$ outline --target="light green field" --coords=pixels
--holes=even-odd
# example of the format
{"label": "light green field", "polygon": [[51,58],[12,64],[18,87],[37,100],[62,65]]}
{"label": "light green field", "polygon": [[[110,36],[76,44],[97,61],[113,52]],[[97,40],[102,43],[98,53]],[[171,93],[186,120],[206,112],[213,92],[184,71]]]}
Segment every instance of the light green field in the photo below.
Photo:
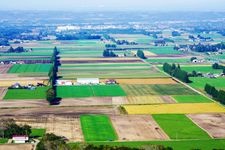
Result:
{"label": "light green field", "polygon": [[152,63],[156,63],[160,64],[167,63],[187,63],[191,61],[188,59],[181,59],[177,58],[171,59],[158,59],[150,58],[146,60],[147,62]]}
{"label": "light green field", "polygon": [[81,85],[83,86],[58,86],[57,89],[57,96],[63,98],[69,98],[86,97],[105,97],[110,96],[108,97],[115,96],[126,96],[126,94],[123,90],[119,85],[95,85],[91,86],[85,85]]}
{"label": "light green field", "polygon": [[212,78],[197,77],[192,77],[189,79],[193,82],[189,84],[191,86],[198,89],[202,89],[202,91],[207,83],[211,85],[216,87],[218,89],[225,89],[225,79],[224,77],[216,78],[210,79]]}
{"label": "light green field", "polygon": [[52,66],[52,64],[17,64],[13,65],[9,70],[8,73],[48,73],[50,69]]}
{"label": "light green field", "polygon": [[195,65],[192,65],[188,66],[181,66],[181,69],[190,73],[193,71],[204,73],[222,73],[222,69],[213,69],[212,66],[201,66]]}
{"label": "light green field", "polygon": [[154,95],[188,95],[186,94],[192,95],[196,95],[197,93],[182,85],[178,84],[171,84],[159,85],[155,84],[157,85],[121,85],[124,90],[127,94],[129,96],[137,96]]}
{"label": "light green field", "polygon": [[46,91],[47,91],[49,87],[38,87],[34,90],[24,89],[9,89],[6,94],[4,98],[4,100],[28,100],[41,99],[45,99],[46,97]]}
{"label": "light green field", "polygon": [[46,129],[41,129],[33,128],[32,127],[30,136],[33,137],[43,137],[46,132]]}
{"label": "light green field", "polygon": [[210,137],[207,133],[192,122],[189,118],[184,115],[153,115],[153,117],[155,120],[160,126],[167,134],[171,139],[210,139]]}
{"label": "light green field", "polygon": [[167,46],[163,47],[151,47],[149,51],[158,55],[177,55],[182,54],[182,52],[175,50],[174,50],[172,46]]}
{"label": "light green field", "polygon": [[85,141],[112,141],[117,140],[117,136],[112,126],[112,124],[108,116],[104,115],[80,115],[81,125]]}
{"label": "light green field", "polygon": [[214,102],[208,98],[201,95],[176,95],[172,97],[179,103],[209,103]]}

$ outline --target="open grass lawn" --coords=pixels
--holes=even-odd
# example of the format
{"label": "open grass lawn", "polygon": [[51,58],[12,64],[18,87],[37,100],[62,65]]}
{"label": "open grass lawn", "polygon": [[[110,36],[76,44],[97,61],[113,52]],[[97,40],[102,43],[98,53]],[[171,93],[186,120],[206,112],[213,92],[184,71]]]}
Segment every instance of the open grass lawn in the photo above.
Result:
{"label": "open grass lawn", "polygon": [[2,138],[0,138],[0,144],[4,144],[8,142],[8,139]]}
{"label": "open grass lawn", "polygon": [[58,86],[57,89],[57,96],[63,98],[69,98],[86,97],[105,97],[110,96],[108,97],[115,96],[126,96],[126,94],[123,90],[119,85],[94,85],[90,86],[86,85],[81,85],[83,86]]}
{"label": "open grass lawn", "polygon": [[136,84],[132,85],[121,85],[124,90],[127,94],[129,96],[136,96],[153,95],[188,95],[196,95],[197,93],[186,87],[180,84],[164,84],[146,85],[148,84],[144,85],[143,84],[141,85]]}
{"label": "open grass lawn", "polygon": [[201,95],[176,95],[172,97],[179,103],[207,103],[214,102],[208,98]]}
{"label": "open grass lawn", "polygon": [[112,124],[108,116],[104,115],[81,115],[80,117],[82,130],[83,132],[85,141],[112,141],[117,140],[117,136],[114,129],[113,130]]}
{"label": "open grass lawn", "polygon": [[35,99],[45,99],[46,97],[46,91],[47,91],[49,87],[38,87],[34,90],[24,89],[9,89],[6,94],[4,98],[4,100],[24,100],[28,99],[26,100],[32,99],[30,100]]}
{"label": "open grass lawn", "polygon": [[222,77],[213,79],[209,78],[197,77],[192,77],[189,79],[193,82],[189,84],[191,85],[189,86],[195,87],[193,88],[204,90],[204,88],[207,83],[211,85],[216,87],[218,89],[225,89],[225,77]]}
{"label": "open grass lawn", "polygon": [[31,132],[30,136],[33,137],[43,137],[46,132],[46,129],[39,129],[33,128],[32,130],[31,128]]}
{"label": "open grass lawn", "polygon": [[213,69],[212,66],[199,66],[191,65],[189,66],[181,66],[181,69],[190,73],[193,71],[204,73],[222,73],[222,69]]}
{"label": "open grass lawn", "polygon": [[[138,148],[150,145],[162,145],[168,147],[172,147],[173,149],[174,150],[198,150],[210,150],[217,149],[224,150],[225,144],[225,140],[223,139],[207,139],[205,140],[182,140],[174,141],[176,140],[166,141],[150,141],[132,142],[88,142],[88,143],[96,145],[103,145],[118,146],[122,146]],[[72,143],[68,144],[72,147],[74,144]]]}
{"label": "open grass lawn", "polygon": [[171,139],[210,139],[210,136],[204,131],[192,122],[189,118],[184,115],[178,115],[174,114],[176,115],[153,115],[153,117],[155,120],[160,126],[167,134]]}
{"label": "open grass lawn", "polygon": [[158,55],[177,55],[182,54],[182,52],[175,50],[174,50],[172,46],[166,46],[162,47],[164,46],[160,46],[158,47],[151,47],[149,51]]}
{"label": "open grass lawn", "polygon": [[12,66],[8,72],[9,73],[48,73],[52,65],[53,64],[16,64]]}

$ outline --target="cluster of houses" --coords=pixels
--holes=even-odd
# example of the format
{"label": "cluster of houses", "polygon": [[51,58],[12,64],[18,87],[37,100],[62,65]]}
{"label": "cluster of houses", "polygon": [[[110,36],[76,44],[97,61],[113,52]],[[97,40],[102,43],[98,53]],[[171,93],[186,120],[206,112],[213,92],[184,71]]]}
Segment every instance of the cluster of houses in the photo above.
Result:
{"label": "cluster of houses", "polygon": [[202,77],[211,78],[216,78],[225,76],[223,73],[219,74],[207,73],[202,75],[204,76]]}
{"label": "cluster of houses", "polygon": [[1,61],[0,63],[1,65],[8,64],[25,64],[25,62],[23,61]]}
{"label": "cluster of houses", "polygon": [[77,78],[76,82],[74,82],[70,80],[57,80],[57,85],[65,86],[76,85],[104,85],[113,84],[117,84],[116,80],[112,79],[109,79],[103,82],[102,81],[101,83],[99,78]]}

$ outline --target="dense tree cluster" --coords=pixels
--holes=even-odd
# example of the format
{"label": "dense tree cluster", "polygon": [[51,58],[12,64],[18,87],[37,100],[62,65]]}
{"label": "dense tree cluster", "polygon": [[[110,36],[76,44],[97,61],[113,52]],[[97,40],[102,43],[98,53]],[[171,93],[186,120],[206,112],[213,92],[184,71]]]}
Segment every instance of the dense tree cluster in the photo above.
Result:
{"label": "dense tree cluster", "polygon": [[0,46],[9,46],[10,45],[8,40],[3,38],[0,38]]}
{"label": "dense tree cluster", "polygon": [[107,44],[104,46],[108,49],[109,48],[116,48],[118,46],[115,44]]}
{"label": "dense tree cluster", "polygon": [[137,56],[142,59],[146,59],[144,52],[142,50],[138,50],[137,52]]}
{"label": "dense tree cluster", "polygon": [[4,138],[12,138],[13,135],[25,135],[29,136],[31,132],[31,127],[27,125],[21,125],[21,126],[16,124],[16,122],[12,119],[1,119],[0,122],[0,130],[2,134],[1,136],[3,137],[4,135]]}
{"label": "dense tree cluster", "polygon": [[208,84],[206,84],[204,89],[206,92],[206,93],[210,95],[216,100],[223,104],[225,104],[225,91],[223,90],[217,90],[215,87]]}
{"label": "dense tree cluster", "polygon": [[103,57],[119,57],[111,50],[107,49],[103,51]]}
{"label": "dense tree cluster", "polygon": [[219,63],[214,63],[212,66],[213,69],[222,69],[224,71],[221,73],[225,74],[225,66],[221,65],[217,64]]}
{"label": "dense tree cluster", "polygon": [[179,65],[177,66],[174,64],[171,65],[167,63],[164,63],[163,68],[163,70],[172,76],[175,77],[180,80],[186,83],[190,83],[191,81],[189,79],[188,73],[185,71],[181,70],[180,66]]}
{"label": "dense tree cluster", "polygon": [[101,39],[101,37],[102,36],[98,35],[93,34],[95,35],[86,32],[82,32],[80,33],[72,34],[64,33],[66,34],[62,33],[56,35],[58,41],[59,40],[88,40]]}
{"label": "dense tree cluster", "polygon": [[18,47],[16,48],[10,47],[7,52],[10,53],[19,53],[26,52],[26,50],[22,47]]}
{"label": "dense tree cluster", "polygon": [[185,46],[190,48],[190,50],[198,52],[217,52],[218,50],[225,49],[225,43],[220,43],[211,45],[209,44],[204,44],[199,43],[199,44],[187,45]]}
{"label": "dense tree cluster", "polygon": [[173,37],[180,36],[182,35],[177,31],[173,31],[172,34]]}

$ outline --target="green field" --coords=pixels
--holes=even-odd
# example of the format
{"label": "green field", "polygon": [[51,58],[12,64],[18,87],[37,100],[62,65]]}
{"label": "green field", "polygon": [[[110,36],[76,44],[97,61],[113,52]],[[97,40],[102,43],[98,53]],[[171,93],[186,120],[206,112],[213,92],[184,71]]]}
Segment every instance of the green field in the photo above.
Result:
{"label": "green field", "polygon": [[189,118],[184,115],[153,115],[153,117],[155,120],[160,126],[167,134],[171,139],[210,139],[210,136],[204,131],[192,122]]}
{"label": "green field", "polygon": [[207,103],[214,102],[208,98],[201,95],[176,95],[172,97],[179,103]]}
{"label": "green field", "polygon": [[155,84],[157,85],[121,85],[124,90],[127,94],[129,96],[136,96],[153,95],[188,95],[196,95],[197,93],[182,85],[178,84],[171,84],[159,85]]}
{"label": "green field", "polygon": [[213,69],[212,66],[201,66],[191,65],[189,66],[181,66],[181,69],[190,73],[193,71],[204,73],[222,73],[222,69]]}
{"label": "green field", "polygon": [[8,139],[2,138],[0,138],[0,144],[4,144],[8,142]]}
{"label": "green field", "polygon": [[188,59],[183,58],[169,59],[158,59],[150,58],[146,60],[147,62],[152,63],[162,64],[165,63],[187,63],[191,61]]}
{"label": "green field", "polygon": [[216,87],[218,89],[225,89],[225,79],[224,77],[216,78],[210,79],[212,78],[197,77],[192,77],[189,79],[193,82],[189,84],[191,86],[197,89],[199,89],[203,90],[205,86],[206,83],[207,85],[207,83],[211,85]]}
{"label": "green field", "polygon": [[173,46],[163,46],[165,47],[160,46],[158,47],[151,47],[149,51],[158,55],[178,55],[183,53],[179,51],[173,49]]}
{"label": "green field", "polygon": [[13,65],[9,70],[8,73],[48,73],[52,65],[53,64],[17,64]]}
{"label": "green field", "polygon": [[[143,147],[150,145],[162,145],[168,147],[172,147],[173,149],[174,150],[214,150],[224,150],[225,144],[225,140],[223,139],[209,139],[205,140],[180,140],[174,141],[176,140],[168,141],[151,141],[129,142],[88,142],[88,143],[96,145],[103,145],[118,146],[122,146],[138,148]],[[74,144],[72,143],[68,144],[72,147]]]}
{"label": "green field", "polygon": [[33,128],[32,127],[30,136],[33,137],[43,137],[46,132],[46,129],[41,129]]}
{"label": "green field", "polygon": [[83,132],[85,141],[112,141],[117,140],[117,136],[113,128],[110,120],[108,116],[104,115],[81,115],[80,117],[82,130]]}
{"label": "green field", "polygon": [[104,97],[121,96],[126,96],[126,94],[123,90],[119,85],[94,85],[90,86],[86,85],[83,85],[79,86],[58,86],[57,89],[57,96],[63,98],[69,98],[86,97]]}
{"label": "green field", "polygon": [[36,99],[45,99],[46,97],[46,92],[49,87],[38,87],[34,90],[24,89],[9,89],[6,94],[4,98],[4,100],[27,100],[31,99],[29,100]]}

